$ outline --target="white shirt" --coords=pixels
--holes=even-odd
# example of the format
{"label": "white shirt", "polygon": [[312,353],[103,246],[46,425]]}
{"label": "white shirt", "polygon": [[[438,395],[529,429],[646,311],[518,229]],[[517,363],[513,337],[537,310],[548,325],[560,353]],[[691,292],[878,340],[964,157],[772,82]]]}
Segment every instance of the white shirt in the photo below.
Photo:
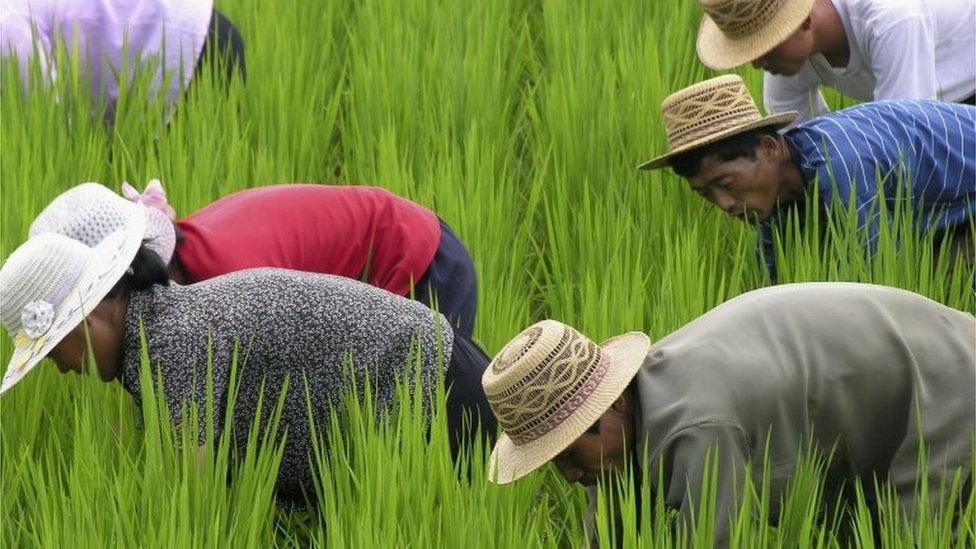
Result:
{"label": "white shirt", "polygon": [[118,78],[123,66],[123,46],[127,47],[126,65],[129,78],[137,64],[156,62],[156,75],[154,90],[158,90],[167,75],[173,74],[167,90],[167,100],[171,105],[179,98],[181,86],[188,85],[207,34],[213,8],[212,0],[3,0],[0,4],[0,51],[3,57],[17,56],[24,85],[35,53],[44,78],[50,83],[58,78],[55,52],[56,44],[63,39],[67,53],[74,54],[75,43],[80,61],[91,79],[94,96],[105,100],[109,116],[113,113],[118,96]]}
{"label": "white shirt", "polygon": [[764,102],[767,113],[780,113],[793,110],[801,113],[803,120],[825,113],[829,110],[819,90],[819,85],[827,85],[852,98],[862,101],[893,99],[934,99],[955,102],[968,98],[976,91],[976,2],[972,0],[831,0],[843,23],[850,50],[849,64],[842,68],[832,67],[822,54],[813,54],[798,74],[792,76],[764,75]]}

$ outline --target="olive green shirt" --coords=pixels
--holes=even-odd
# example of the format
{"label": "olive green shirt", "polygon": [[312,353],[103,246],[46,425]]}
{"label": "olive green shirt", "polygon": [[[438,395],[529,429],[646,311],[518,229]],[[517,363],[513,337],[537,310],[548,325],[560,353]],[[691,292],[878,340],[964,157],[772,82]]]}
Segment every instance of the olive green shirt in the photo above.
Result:
{"label": "olive green shirt", "polygon": [[[809,443],[833,453],[830,472],[891,481],[908,510],[914,505],[920,434],[929,450],[928,481],[933,494],[959,468],[968,476],[976,422],[976,321],[973,316],[901,289],[853,283],[809,283],[777,286],[746,293],[719,306],[652,345],[635,381],[638,404],[636,449],[647,449],[644,473],[655,491],[662,490],[667,504],[679,509],[684,520],[689,519],[701,488],[706,452],[717,452],[718,477],[716,537],[720,545],[726,542],[730,517],[739,505],[744,464],[750,463],[754,480],[761,481],[767,437],[771,494],[774,507]],[[664,474],[658,487],[659,466]]]}

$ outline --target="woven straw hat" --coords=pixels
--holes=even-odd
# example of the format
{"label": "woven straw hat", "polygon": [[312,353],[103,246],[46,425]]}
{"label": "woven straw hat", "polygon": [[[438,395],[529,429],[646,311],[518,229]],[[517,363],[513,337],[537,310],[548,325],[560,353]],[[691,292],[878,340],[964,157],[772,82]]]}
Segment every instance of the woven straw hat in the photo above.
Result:
{"label": "woven straw hat", "polygon": [[793,111],[765,117],[761,115],[742,79],[736,75],[724,75],[695,84],[673,93],[662,102],[661,111],[666,128],[670,152],[638,165],[638,169],[655,169],[667,166],[668,158],[740,133],[766,126],[784,126],[799,118],[799,113]]}
{"label": "woven straw hat", "polygon": [[650,345],[649,338],[644,333],[634,332],[612,338],[600,346],[569,326],[553,320],[545,320],[529,327],[506,345],[492,361],[483,376],[482,382],[488,401],[504,431],[493,449],[489,463],[489,479],[499,484],[505,484],[523,477],[546,463],[568,447],[604,414],[632,381],[644,360]]}
{"label": "woven straw hat", "polygon": [[753,61],[773,49],[798,29],[811,11],[814,0],[700,0],[705,13],[700,25],[697,40],[697,51],[702,63],[715,70],[725,70]]}
{"label": "woven straw hat", "polygon": [[145,210],[146,216],[145,236],[147,247],[158,254],[165,264],[170,263],[176,243],[175,230],[170,219],[159,210],[131,202],[99,183],[90,182],[78,185],[57,196],[37,217],[28,230],[31,237],[47,232],[59,233],[79,241],[90,247],[96,246],[109,234],[121,228],[134,209]]}
{"label": "woven straw hat", "polygon": [[44,233],[30,239],[15,250],[0,269],[0,320],[15,344],[13,353],[0,387],[1,395],[20,380],[84,319],[122,277],[138,251],[145,231],[145,215],[142,208],[133,208],[121,228],[107,236],[95,247],[89,247],[78,241],[57,233]]}

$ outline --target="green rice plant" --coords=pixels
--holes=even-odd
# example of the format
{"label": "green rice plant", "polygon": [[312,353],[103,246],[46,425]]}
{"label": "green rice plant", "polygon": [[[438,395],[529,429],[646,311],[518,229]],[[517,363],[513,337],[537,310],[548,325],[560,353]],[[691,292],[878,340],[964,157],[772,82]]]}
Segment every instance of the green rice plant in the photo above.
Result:
{"label": "green rice plant", "polygon": [[[21,244],[34,217],[54,196],[80,181],[99,181],[115,189],[124,179],[139,187],[152,177],[161,179],[176,210],[183,216],[229,192],[277,182],[361,183],[382,186],[435,210],[465,241],[478,268],[480,301],[475,335],[490,354],[537,318],[554,317],[577,327],[595,340],[638,329],[658,339],[728,298],[770,283],[756,257],[754,228],[732,220],[697,197],[671,171],[637,172],[636,164],[668,149],[658,105],[668,94],[712,74],[697,62],[693,44],[700,13],[695,2],[531,2],[519,0],[460,4],[437,0],[254,3],[232,0],[217,3],[244,34],[248,74],[223,85],[209,68],[192,82],[175,108],[151,95],[151,60],[121,89],[114,124],[107,124],[77,56],[58,46],[59,79],[46,86],[36,65],[23,86],[16,64],[6,59],[0,68],[0,258]],[[45,361],[0,402],[0,499],[4,546],[105,545],[375,546],[379,545],[580,546],[586,538],[581,519],[587,507],[582,489],[565,484],[551,466],[511,486],[494,486],[485,476],[488,449],[478,445],[457,464],[450,459],[441,388],[429,410],[404,386],[400,406],[377,413],[369,393],[345,401],[313,458],[319,469],[317,511],[278,510],[271,491],[282,449],[274,430],[255,429],[242,454],[234,456],[227,437],[207,436],[201,453],[179,450],[196,446],[198,410],[180,410],[188,423],[175,431],[158,392],[137,403],[119,387],[87,376],[63,378]],[[730,533],[737,546],[834,547],[855,545],[972,546],[974,499],[951,486],[928,514],[902,515],[889,495],[847,507],[829,499],[823,461],[802,462],[782,501],[772,501],[767,472],[745,471],[746,494]],[[904,207],[885,214],[874,255],[866,257],[853,211],[838,203],[825,223],[810,208],[793,214],[776,246],[781,282],[848,280],[882,283],[914,291],[958,309],[974,311],[973,268],[945,258],[946,243],[914,230],[914,215]],[[680,547],[710,540],[708,504],[699,509],[697,522],[681,527],[661,494],[633,472],[599,490],[595,532],[603,542],[631,547]],[[746,67],[740,71],[755,98],[761,97],[761,73]],[[10,358],[10,341],[0,337],[0,361]],[[827,100],[834,108],[851,102],[830,91]],[[272,411],[278,395],[264,395]]]}

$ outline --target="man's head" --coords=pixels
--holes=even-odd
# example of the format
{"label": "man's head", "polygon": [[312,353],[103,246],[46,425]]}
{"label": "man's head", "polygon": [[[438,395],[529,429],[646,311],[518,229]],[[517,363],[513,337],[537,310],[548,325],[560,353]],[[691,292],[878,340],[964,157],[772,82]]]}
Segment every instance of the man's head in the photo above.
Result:
{"label": "man's head", "polygon": [[590,428],[554,458],[553,462],[566,480],[572,483],[577,482],[585,486],[595,485],[601,476],[610,473],[618,473],[623,470],[627,454],[635,446],[633,392],[628,388]]}
{"label": "man's head", "polygon": [[492,361],[481,380],[487,399],[504,431],[493,450],[489,464],[489,479],[501,485],[517,480],[553,460],[567,480],[591,483],[604,472],[616,470],[623,465],[626,449],[632,446],[633,434],[631,428],[632,398],[627,391],[645,358],[650,345],[647,335],[637,332],[625,334],[598,345],[574,329],[557,321],[547,320],[531,326],[506,345]]}
{"label": "man's head", "polygon": [[752,60],[752,66],[775,75],[792,76],[798,74],[815,50],[815,44],[810,17],[806,17],[799,28],[771,49],[763,54]]}
{"label": "man's head", "polygon": [[735,218],[752,223],[757,223],[768,218],[778,203],[795,200],[797,192],[793,179],[796,175],[791,163],[790,153],[785,141],[773,128],[765,127],[741,133],[669,158],[668,163],[678,175],[688,180],[691,189]]}
{"label": "man's head", "polygon": [[732,215],[747,221],[756,222],[769,217],[777,203],[795,200],[803,191],[799,172],[792,162],[786,141],[777,133],[778,129],[796,119],[798,114],[794,112],[762,117],[742,79],[735,75],[724,75],[687,87],[672,94],[662,102],[661,111],[667,132],[670,151],[640,165],[638,169],[658,169],[669,165],[680,175],[689,181],[694,190]]}

